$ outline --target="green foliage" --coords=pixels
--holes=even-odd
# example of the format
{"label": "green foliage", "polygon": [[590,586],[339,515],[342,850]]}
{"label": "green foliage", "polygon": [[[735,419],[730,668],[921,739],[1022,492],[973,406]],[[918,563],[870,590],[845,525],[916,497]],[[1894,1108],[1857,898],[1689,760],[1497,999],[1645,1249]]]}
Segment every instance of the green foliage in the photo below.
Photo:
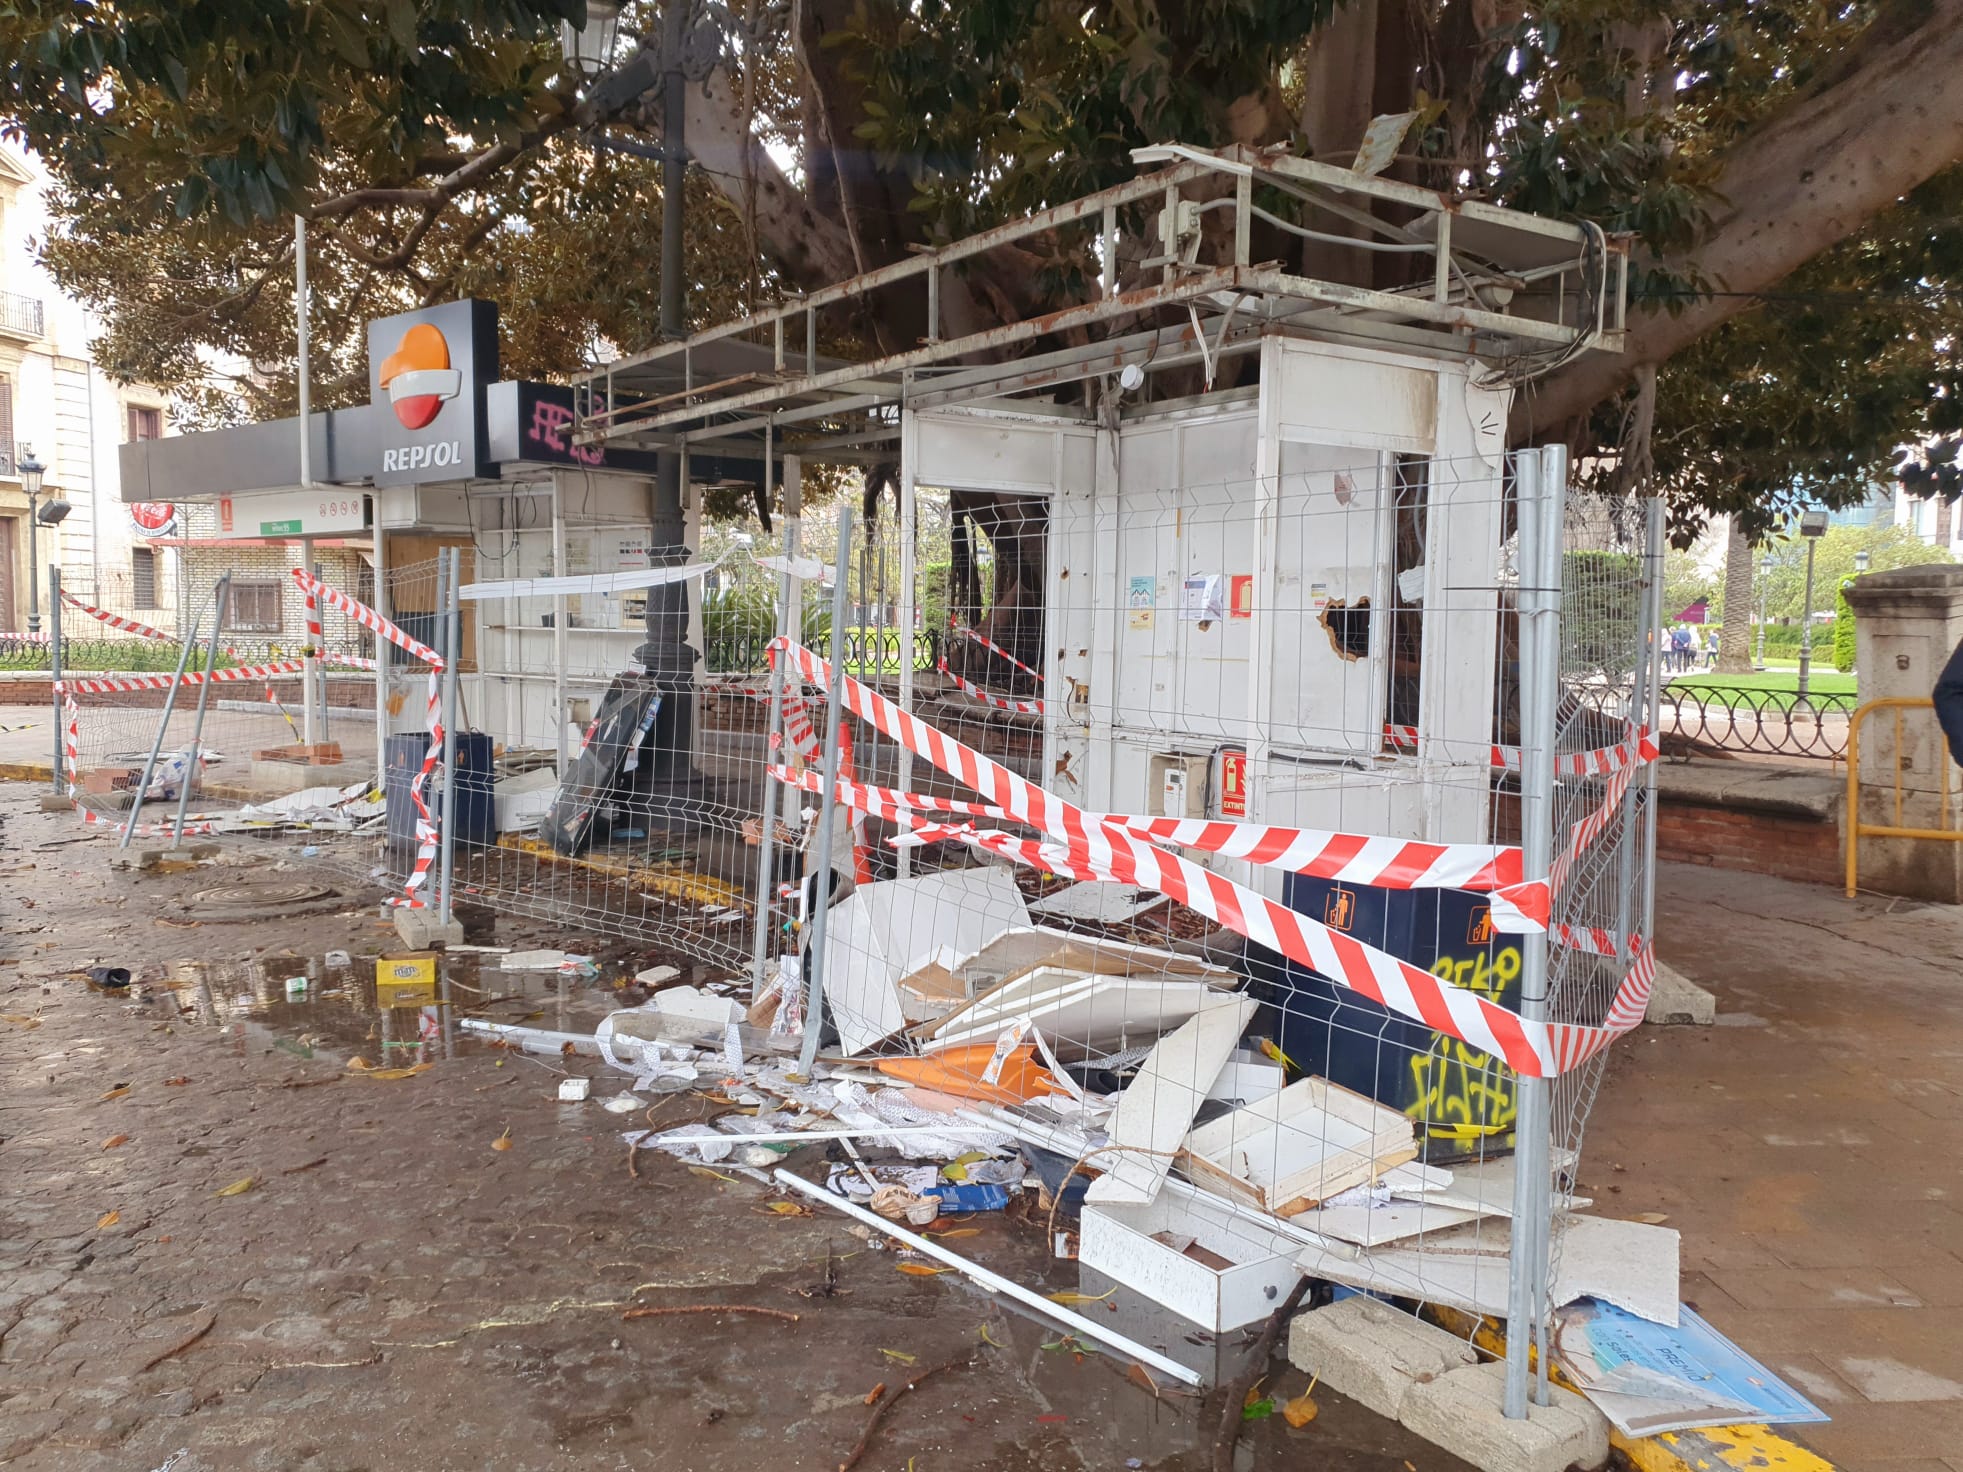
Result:
{"label": "green foliage", "polygon": [[[1855,575],[1855,554],[1861,551],[1869,552],[1869,571],[1952,562],[1956,559],[1946,550],[1925,544],[1910,528],[1902,526],[1833,526],[1819,539],[1814,559],[1815,612],[1824,611],[1841,583]],[[1804,602],[1807,549],[1805,538],[1794,535],[1769,540],[1759,554],[1770,553],[1775,563],[1770,573],[1758,572],[1768,618],[1799,620]]]}
{"label": "green foliage", "polygon": [[1612,681],[1631,671],[1638,653],[1637,633],[1641,595],[1641,560],[1637,555],[1603,551],[1569,551],[1563,555],[1562,669],[1569,672],[1596,672]]}
{"label": "green foliage", "polygon": [[1855,616],[1846,596],[1847,582],[1843,582],[1837,591],[1835,617],[1832,632],[1833,663],[1836,670],[1842,673],[1850,673],[1854,670],[1856,658],[1856,631]]}

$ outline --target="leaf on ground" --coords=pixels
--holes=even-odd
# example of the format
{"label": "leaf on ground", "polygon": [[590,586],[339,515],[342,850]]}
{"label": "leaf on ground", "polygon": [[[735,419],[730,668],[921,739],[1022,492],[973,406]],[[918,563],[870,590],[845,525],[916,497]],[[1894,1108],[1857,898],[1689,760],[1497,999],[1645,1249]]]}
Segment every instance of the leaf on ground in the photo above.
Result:
{"label": "leaf on ground", "polygon": [[1145,1390],[1157,1399],[1160,1393],[1160,1388],[1149,1372],[1143,1365],[1134,1361],[1128,1367],[1126,1379]]}
{"label": "leaf on ground", "polygon": [[697,1165],[692,1165],[687,1168],[693,1174],[731,1184],[739,1184],[738,1179],[705,1166]]}
{"label": "leaf on ground", "polygon": [[1650,1225],[1662,1225],[1669,1220],[1668,1214],[1659,1212],[1645,1212],[1637,1215],[1634,1220],[1640,1223]]}
{"label": "leaf on ground", "polygon": [[1285,1403],[1281,1409],[1283,1417],[1290,1426],[1298,1429],[1307,1425],[1317,1417],[1319,1409],[1316,1403],[1306,1391],[1303,1394]]}
{"label": "leaf on ground", "polygon": [[924,1264],[903,1262],[896,1265],[896,1271],[913,1276],[934,1276],[954,1271],[951,1267],[935,1267]]}
{"label": "leaf on ground", "polygon": [[1102,1294],[1090,1295],[1078,1292],[1066,1291],[1053,1292],[1044,1296],[1053,1301],[1066,1306],[1105,1301],[1116,1292],[1115,1287]]}
{"label": "leaf on ground", "polygon": [[1242,1422],[1252,1422],[1262,1420],[1272,1416],[1276,1410],[1275,1402],[1271,1399],[1263,1399],[1244,1406],[1242,1412]]}
{"label": "leaf on ground", "polygon": [[111,1210],[101,1215],[96,1224],[96,1230],[105,1230],[117,1224],[121,1219],[119,1210]]}
{"label": "leaf on ground", "polygon": [[767,1212],[782,1216],[808,1216],[812,1214],[810,1209],[789,1201],[766,1202],[763,1209]]}
{"label": "leaf on ground", "polygon": [[191,1081],[188,1076],[176,1076],[164,1080],[164,1086],[169,1087],[179,1087],[188,1085]]}
{"label": "leaf on ground", "polygon": [[39,1017],[19,1014],[0,1014],[0,1020],[31,1029],[42,1025],[43,1019]]}
{"label": "leaf on ground", "polygon": [[365,1076],[377,1081],[394,1081],[414,1076],[428,1070],[434,1065],[427,1061],[408,1067],[381,1069],[377,1068],[365,1071]]}
{"label": "leaf on ground", "polygon": [[126,1134],[116,1134],[105,1140],[99,1148],[104,1151],[116,1148],[127,1142],[130,1137]]}
{"label": "leaf on ground", "polygon": [[862,1403],[868,1406],[874,1405],[885,1392],[886,1388],[885,1382],[879,1382],[865,1396]]}
{"label": "leaf on ground", "polygon": [[492,1143],[491,1148],[495,1151],[509,1151],[513,1145],[510,1127],[508,1125],[504,1130]]}
{"label": "leaf on ground", "polygon": [[348,1070],[360,1072],[369,1072],[374,1070],[377,1066],[360,1055],[356,1055],[348,1060],[346,1066]]}
{"label": "leaf on ground", "polygon": [[99,1096],[99,1102],[113,1100],[128,1094],[131,1090],[131,1085],[125,1084],[115,1087]]}
{"label": "leaf on ground", "polygon": [[909,1365],[916,1363],[917,1359],[916,1355],[906,1352],[882,1347],[878,1351],[881,1355],[894,1362]]}
{"label": "leaf on ground", "polygon": [[233,1197],[243,1194],[251,1189],[255,1183],[255,1177],[247,1176],[220,1189],[213,1194],[218,1197]]}
{"label": "leaf on ground", "polygon": [[952,1229],[932,1234],[938,1238],[962,1238],[980,1235],[980,1228],[965,1227]]}

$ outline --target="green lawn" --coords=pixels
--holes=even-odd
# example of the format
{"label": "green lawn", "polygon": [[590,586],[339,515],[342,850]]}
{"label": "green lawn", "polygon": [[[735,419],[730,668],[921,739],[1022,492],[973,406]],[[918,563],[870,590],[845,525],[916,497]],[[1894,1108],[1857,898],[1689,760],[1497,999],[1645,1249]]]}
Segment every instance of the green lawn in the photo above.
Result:
{"label": "green lawn", "polygon": [[[1790,709],[1797,699],[1798,673],[1795,667],[1740,674],[1698,673],[1672,678],[1666,687],[1675,691],[1711,692],[1707,700],[1721,699],[1725,691],[1752,692],[1755,697],[1764,696],[1770,699],[1755,698],[1751,703],[1773,705]],[[1852,696],[1858,693],[1854,674],[1842,674],[1816,663],[1810,673],[1809,688],[1812,694],[1820,696]]]}

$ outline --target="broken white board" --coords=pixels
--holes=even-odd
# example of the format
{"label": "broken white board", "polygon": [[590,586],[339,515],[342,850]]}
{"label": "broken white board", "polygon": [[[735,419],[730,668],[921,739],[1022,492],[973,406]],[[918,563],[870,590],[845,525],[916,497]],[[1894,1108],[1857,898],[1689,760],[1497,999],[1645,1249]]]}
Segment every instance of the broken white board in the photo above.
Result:
{"label": "broken white board", "polygon": [[1125,885],[1100,881],[1085,881],[1040,897],[1030,902],[1028,908],[1033,916],[1113,924],[1122,923],[1169,902],[1170,896],[1153,891],[1135,889]]}
{"label": "broken white board", "polygon": [[1147,1204],[1156,1197],[1199,1109],[1259,1006],[1252,998],[1223,996],[1210,1000],[1197,1014],[1158,1042],[1121,1095],[1109,1127],[1111,1144],[1125,1148],[1094,1160],[1108,1169],[1090,1185],[1085,1199],[1096,1204]]}
{"label": "broken white board", "polygon": [[[1308,1275],[1376,1292],[1419,1299],[1482,1314],[1502,1315],[1507,1311],[1510,1223],[1492,1218],[1421,1239],[1420,1245],[1372,1250],[1309,1247],[1296,1259]],[[1588,1296],[1608,1302],[1651,1322],[1676,1327],[1679,1321],[1679,1234],[1672,1229],[1588,1216],[1570,1216],[1557,1223],[1551,1302],[1556,1308]]]}
{"label": "broken white board", "polygon": [[1064,1060],[1077,1061],[1154,1041],[1193,1016],[1216,991],[1209,983],[1156,977],[1090,976],[1045,966],[1006,982],[942,1025],[926,1051],[994,1041],[1006,1030],[1026,1020],[1039,1030]]}
{"label": "broken white board", "polygon": [[1307,1078],[1192,1131],[1180,1158],[1187,1175],[1203,1188],[1284,1216],[1317,1205],[1412,1159],[1418,1153],[1411,1121],[1399,1112],[1321,1078]]}
{"label": "broken white board", "polygon": [[947,950],[970,954],[1008,930],[1028,924],[1027,910],[1013,876],[1005,868],[987,867],[863,885],[828,913],[822,977],[827,1014],[837,1027],[842,1051],[848,1056],[860,1053],[908,1025],[897,986],[899,979],[936,960]]}

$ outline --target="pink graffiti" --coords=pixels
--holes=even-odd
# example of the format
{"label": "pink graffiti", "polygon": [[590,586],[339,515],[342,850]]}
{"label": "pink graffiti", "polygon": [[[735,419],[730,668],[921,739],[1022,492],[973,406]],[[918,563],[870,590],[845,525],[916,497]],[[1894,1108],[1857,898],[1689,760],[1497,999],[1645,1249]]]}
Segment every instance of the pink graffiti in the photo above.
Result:
{"label": "pink graffiti", "polygon": [[535,401],[532,421],[528,431],[529,440],[556,452],[569,455],[581,464],[596,466],[604,461],[604,450],[597,446],[586,446],[575,443],[564,432],[574,419],[573,410],[562,405],[544,400]]}

